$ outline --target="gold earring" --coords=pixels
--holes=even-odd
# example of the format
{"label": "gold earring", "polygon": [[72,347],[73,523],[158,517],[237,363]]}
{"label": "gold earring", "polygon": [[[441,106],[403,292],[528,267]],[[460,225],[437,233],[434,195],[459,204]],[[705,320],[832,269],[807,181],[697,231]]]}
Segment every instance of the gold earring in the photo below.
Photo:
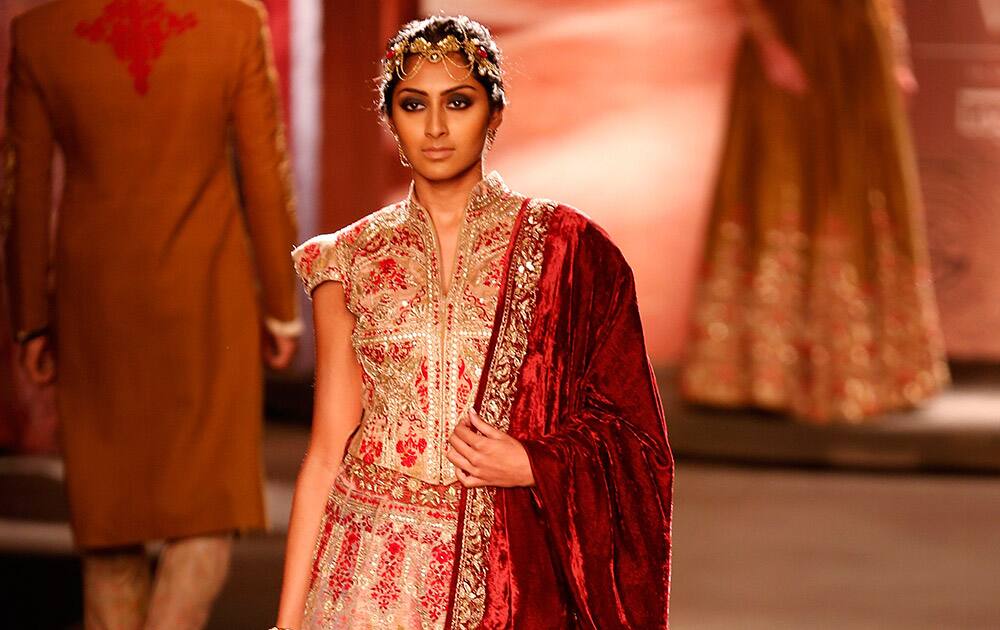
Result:
{"label": "gold earring", "polygon": [[486,135],[485,148],[484,153],[489,153],[491,150],[495,141],[497,134],[497,128],[489,128]]}
{"label": "gold earring", "polygon": [[397,143],[398,154],[401,165],[408,168],[412,166],[411,165],[403,151],[400,139],[397,134],[393,134],[395,139]]}

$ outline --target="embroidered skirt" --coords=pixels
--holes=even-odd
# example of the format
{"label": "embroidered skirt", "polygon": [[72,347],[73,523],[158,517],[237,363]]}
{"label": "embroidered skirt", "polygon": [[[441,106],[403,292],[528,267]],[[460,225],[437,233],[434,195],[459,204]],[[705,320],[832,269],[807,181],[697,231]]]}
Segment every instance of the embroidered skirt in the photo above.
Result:
{"label": "embroidered skirt", "polygon": [[392,470],[364,463],[348,454],[329,496],[317,541],[303,628],[313,630],[339,628],[364,629],[436,629],[444,626],[454,555],[460,484],[432,485]]}

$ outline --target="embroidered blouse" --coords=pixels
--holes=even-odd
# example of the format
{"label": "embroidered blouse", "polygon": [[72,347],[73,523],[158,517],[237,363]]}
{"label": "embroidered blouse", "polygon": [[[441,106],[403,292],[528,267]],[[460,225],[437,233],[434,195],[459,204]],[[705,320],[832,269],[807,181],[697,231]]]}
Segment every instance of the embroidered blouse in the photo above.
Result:
{"label": "embroidered blouse", "polygon": [[449,437],[462,414],[471,406],[483,367],[496,306],[504,256],[518,212],[525,198],[512,192],[495,171],[473,188],[460,229],[449,290],[445,293],[441,277],[440,247],[430,214],[418,203],[412,186],[406,199],[377,211],[335,233],[316,236],[292,251],[295,267],[309,294],[323,281],[343,282],[348,308],[357,318],[351,340],[363,372],[362,421],[347,450],[359,462],[393,470],[430,484],[450,484],[458,480],[453,466],[446,458]]}

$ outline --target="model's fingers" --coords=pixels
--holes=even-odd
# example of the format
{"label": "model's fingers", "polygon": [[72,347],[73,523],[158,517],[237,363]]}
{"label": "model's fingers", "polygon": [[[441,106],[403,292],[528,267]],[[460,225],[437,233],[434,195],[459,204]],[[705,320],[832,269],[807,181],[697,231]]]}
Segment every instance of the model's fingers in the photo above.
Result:
{"label": "model's fingers", "polygon": [[458,469],[456,471],[456,475],[463,486],[467,488],[473,488],[482,487],[488,485],[484,480],[467,473]]}
{"label": "model's fingers", "polygon": [[446,451],[446,456],[451,463],[456,467],[456,475],[460,472],[464,474],[469,474],[474,472],[474,467],[471,462],[456,449],[453,446]]}
{"label": "model's fingers", "polygon": [[449,439],[449,443],[452,449],[456,450],[460,455],[471,463],[473,463],[480,457],[475,449],[460,438],[453,434]]}
{"label": "model's fingers", "polygon": [[507,434],[482,420],[480,416],[473,410],[471,410],[469,416],[474,428],[480,433],[490,439],[500,439],[508,436]]}
{"label": "model's fingers", "polygon": [[472,424],[467,424],[459,423],[454,430],[453,435],[456,435],[464,442],[475,449],[479,448],[484,438],[482,435],[477,434]]}

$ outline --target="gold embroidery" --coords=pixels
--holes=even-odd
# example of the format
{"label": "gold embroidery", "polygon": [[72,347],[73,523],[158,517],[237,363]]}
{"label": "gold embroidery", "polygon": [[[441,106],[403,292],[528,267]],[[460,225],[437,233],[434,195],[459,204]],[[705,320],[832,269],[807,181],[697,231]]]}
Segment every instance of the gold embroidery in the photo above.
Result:
{"label": "gold embroidery", "polygon": [[372,464],[367,464],[346,453],[342,466],[345,475],[353,480],[356,487],[377,496],[390,498],[401,503],[438,508],[445,508],[456,512],[461,494],[459,485],[454,483],[445,485],[429,484],[401,473]]}
{"label": "gold embroidery", "polygon": [[[505,431],[510,427],[509,413],[513,400],[519,371],[527,349],[527,341],[537,296],[537,285],[542,271],[543,249],[549,218],[557,204],[543,200],[532,200],[525,209],[523,221],[512,252],[504,303],[498,313],[495,347],[483,389],[484,393],[479,412],[483,420]],[[460,522],[456,584],[449,628],[458,629],[478,627],[484,613],[489,542],[493,520],[493,503],[495,488],[468,489]]]}
{"label": "gold embroidery", "polygon": [[348,307],[357,318],[351,339],[362,368],[364,416],[350,445],[325,513],[314,554],[315,562],[305,627],[443,628],[455,562],[455,543],[461,488],[446,457],[447,441],[460,415],[471,406],[482,372],[497,305],[503,262],[524,197],[512,193],[494,172],[473,192],[458,240],[453,278],[447,295],[440,284],[439,250],[430,216],[412,198],[383,209],[334,234],[315,237],[294,251],[295,266],[308,291],[327,280],[343,281]]}
{"label": "gold embroidery", "polygon": [[446,295],[441,285],[438,239],[429,214],[417,202],[412,192],[406,201],[388,207],[335,234],[312,239],[294,251],[296,268],[309,292],[324,280],[344,281],[348,308],[357,316],[352,341],[362,368],[364,418],[348,449],[353,457],[436,485],[457,482],[453,465],[447,459],[447,441],[459,418],[471,405],[482,371],[496,307],[502,261],[523,197],[510,191],[497,173],[492,173],[473,191],[457,242],[452,282]]}
{"label": "gold embroidery", "polygon": [[894,409],[909,407],[935,394],[949,380],[926,261],[914,260],[895,235],[901,230],[891,222],[883,193],[874,189],[869,195],[870,228],[874,244],[872,273],[859,266],[858,243],[843,220],[831,215],[808,236],[803,229],[798,199],[792,190],[786,196],[782,222],[763,236],[759,254],[754,252],[743,224],[729,220],[720,226],[695,313],[693,338],[681,375],[684,395],[692,401],[727,406],[748,405],[786,411],[819,423],[838,419],[853,422]]}

